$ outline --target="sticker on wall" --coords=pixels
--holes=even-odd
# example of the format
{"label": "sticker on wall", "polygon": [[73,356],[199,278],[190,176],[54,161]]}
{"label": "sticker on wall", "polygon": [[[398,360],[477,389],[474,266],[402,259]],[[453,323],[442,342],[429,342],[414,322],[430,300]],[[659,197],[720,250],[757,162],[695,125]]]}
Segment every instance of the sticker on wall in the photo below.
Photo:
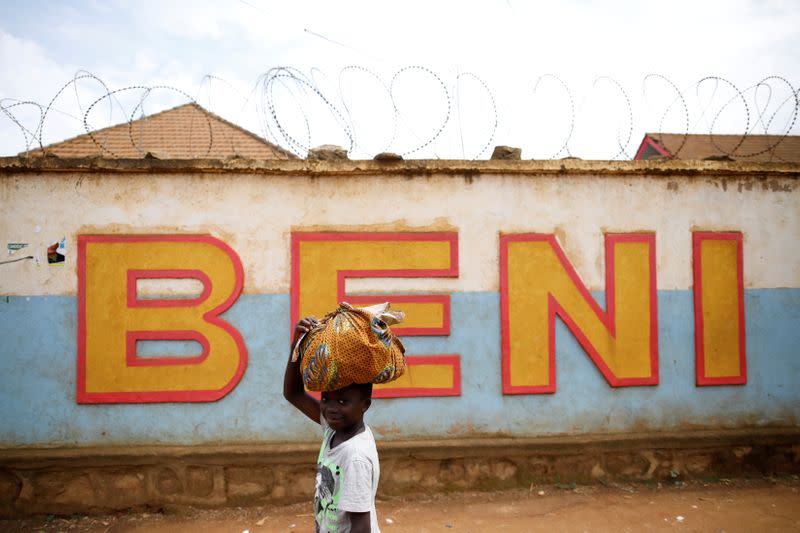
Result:
{"label": "sticker on wall", "polygon": [[47,260],[49,265],[62,266],[64,265],[66,253],[66,238],[64,237],[59,241],[48,246],[47,251]]}
{"label": "sticker on wall", "polygon": [[8,256],[14,255],[14,253],[29,246],[29,243],[15,242],[8,242],[7,244]]}

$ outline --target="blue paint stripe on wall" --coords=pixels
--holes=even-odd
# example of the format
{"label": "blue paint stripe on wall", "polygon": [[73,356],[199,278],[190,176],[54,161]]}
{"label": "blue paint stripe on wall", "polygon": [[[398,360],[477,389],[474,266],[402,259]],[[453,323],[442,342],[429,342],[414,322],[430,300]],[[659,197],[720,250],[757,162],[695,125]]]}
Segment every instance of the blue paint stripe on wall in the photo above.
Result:
{"label": "blue paint stripe on wall", "polygon": [[[452,336],[404,339],[409,354],[460,353],[462,357],[462,397],[447,398],[384,399],[375,401],[366,418],[381,438],[442,437],[479,433],[524,436],[548,434],[669,430],[698,427],[739,427],[763,425],[798,425],[800,410],[800,289],[757,289],[745,291],[749,383],[745,386],[694,387],[693,299],[690,291],[659,291],[660,386],[652,387],[610,388],[563,324],[557,324],[557,394],[549,395],[505,396],[501,395],[499,301],[498,293],[455,293],[452,297]],[[225,317],[243,333],[250,355],[249,367],[238,387],[220,402],[201,404],[83,405],[75,404],[76,297],[1,297],[0,311],[0,446],[123,444],[188,444],[318,440],[318,428],[284,402],[280,391],[290,332],[288,295],[243,295]]]}

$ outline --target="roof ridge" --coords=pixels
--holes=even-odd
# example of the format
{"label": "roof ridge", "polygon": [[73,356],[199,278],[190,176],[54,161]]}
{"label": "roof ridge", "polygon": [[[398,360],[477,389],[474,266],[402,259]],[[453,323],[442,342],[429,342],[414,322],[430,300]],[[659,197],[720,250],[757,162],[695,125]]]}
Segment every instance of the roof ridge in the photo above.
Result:
{"label": "roof ridge", "polygon": [[288,150],[276,144],[272,143],[255,133],[216,114],[204,108],[195,102],[193,102],[187,105],[194,105],[210,116],[243,133],[267,145],[292,158],[298,156]]}
{"label": "roof ridge", "polygon": [[27,150],[24,152],[45,151],[49,148],[77,140],[86,138],[95,142],[92,138],[92,134],[102,133],[114,129],[140,121],[144,119],[153,117],[191,105],[193,103],[189,102],[188,103],[177,106],[151,114],[132,121],[130,120],[81,134],[59,141],[35,148],[31,150]]}
{"label": "roof ridge", "polygon": [[697,134],[654,132],[649,132],[644,135],[633,159],[649,159],[660,156],[679,159],[706,159],[726,156],[735,160],[800,162],[800,135],[790,135],[789,132],[781,134],[725,134],[703,133]]}
{"label": "roof ridge", "polygon": [[93,138],[98,134],[102,134],[126,127],[131,128],[137,123],[185,108],[193,108],[204,114],[209,118],[212,118],[233,129],[259,142],[270,149],[290,158],[298,158],[295,154],[278,145],[272,143],[260,136],[206,109],[195,101],[191,101],[141,117],[134,120],[130,120],[81,134],[56,142],[22,151],[17,155],[23,155],[35,152],[46,154],[50,149],[78,141],[87,140],[99,145],[102,150],[110,151]]}
{"label": "roof ridge", "polygon": [[718,137],[754,137],[758,138],[777,137],[800,137],[800,135],[780,134],[755,134],[749,133],[744,135],[738,134],[704,133],[688,133],[654,132],[648,132],[644,134],[656,140],[658,136],[671,135],[693,137],[711,136]]}

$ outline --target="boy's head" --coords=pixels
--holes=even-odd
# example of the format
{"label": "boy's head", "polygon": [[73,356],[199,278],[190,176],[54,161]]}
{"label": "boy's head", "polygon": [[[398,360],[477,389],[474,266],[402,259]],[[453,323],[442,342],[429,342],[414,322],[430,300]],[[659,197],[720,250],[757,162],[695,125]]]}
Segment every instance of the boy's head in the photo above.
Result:
{"label": "boy's head", "polygon": [[330,427],[336,431],[351,429],[362,423],[364,414],[371,405],[372,383],[365,384],[353,384],[338,390],[322,392],[320,404],[321,413]]}

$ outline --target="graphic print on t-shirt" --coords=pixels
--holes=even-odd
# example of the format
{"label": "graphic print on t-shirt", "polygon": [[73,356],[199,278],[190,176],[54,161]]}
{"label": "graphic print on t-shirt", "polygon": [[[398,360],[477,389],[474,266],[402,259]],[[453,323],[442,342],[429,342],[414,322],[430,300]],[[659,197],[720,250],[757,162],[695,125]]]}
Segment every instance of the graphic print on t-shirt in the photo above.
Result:
{"label": "graphic print on t-shirt", "polygon": [[341,472],[340,467],[320,456],[317,464],[317,468],[315,494],[315,505],[316,529],[317,533],[323,528],[329,531],[335,531],[339,528],[338,517],[338,505],[342,485]]}

